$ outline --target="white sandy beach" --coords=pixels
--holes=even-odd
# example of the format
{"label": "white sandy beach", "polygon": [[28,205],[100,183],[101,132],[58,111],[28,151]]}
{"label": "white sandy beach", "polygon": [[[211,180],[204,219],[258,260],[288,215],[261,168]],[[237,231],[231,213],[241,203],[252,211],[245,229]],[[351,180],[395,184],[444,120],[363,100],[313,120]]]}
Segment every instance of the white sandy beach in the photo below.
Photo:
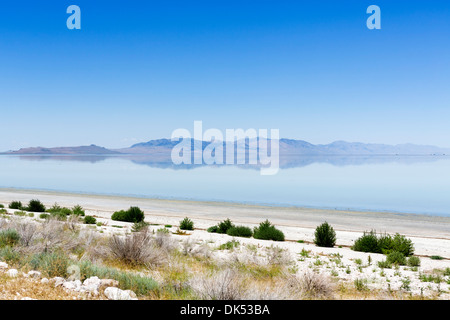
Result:
{"label": "white sandy beach", "polygon": [[[450,299],[450,283],[439,284],[421,281],[420,275],[450,268],[450,217],[392,213],[342,211],[289,207],[271,207],[226,203],[148,199],[116,196],[91,195],[44,191],[0,189],[0,203],[6,206],[12,201],[20,201],[25,204],[32,199],[38,199],[48,207],[56,203],[61,206],[72,207],[78,204],[85,208],[86,214],[95,216],[102,226],[97,226],[97,230],[106,233],[129,233],[132,227],[131,223],[110,220],[112,212],[138,205],[145,213],[145,221],[151,223],[150,227],[154,232],[164,225],[172,225],[171,231],[175,232],[182,218],[188,217],[195,222],[195,230],[188,232],[188,236],[173,234],[174,238],[181,242],[190,240],[198,246],[205,245],[214,248],[233,239],[226,234],[208,233],[206,229],[228,218],[236,225],[245,225],[252,227],[267,219],[285,234],[287,241],[279,242],[246,238],[235,238],[243,245],[252,245],[264,252],[264,248],[275,246],[286,250],[296,263],[299,272],[304,272],[322,260],[321,272],[328,273],[332,272],[342,281],[349,283],[362,278],[367,279],[370,288],[383,290],[387,292],[391,290],[401,290],[407,278],[409,291],[417,296],[424,294],[434,298],[437,294],[440,299]],[[366,231],[374,230],[380,233],[399,233],[411,239],[415,249],[414,255],[419,256],[421,261],[419,270],[410,270],[407,266],[401,270],[391,269],[382,270],[376,267],[377,262],[385,260],[386,255],[353,251],[351,247],[354,241]],[[335,247],[331,248],[318,247],[313,242],[315,228],[326,220],[336,231],[337,239]],[[230,253],[223,250],[215,250],[215,258],[226,261],[231,258]],[[302,258],[299,254],[303,251],[309,252],[309,258]],[[339,266],[332,262],[337,255],[341,261]],[[356,261],[364,263],[365,268],[360,268]],[[158,272],[150,275],[158,280]],[[443,259],[431,259],[431,256],[439,256]]]}
{"label": "white sandy beach", "polygon": [[106,219],[110,218],[113,212],[133,206],[139,206],[145,213],[147,222],[158,224],[170,224],[177,225],[182,218],[189,217],[195,222],[196,229],[206,229],[220,221],[228,218],[237,224],[254,226],[267,219],[282,230],[286,236],[286,240],[312,242],[314,237],[314,229],[326,220],[336,230],[337,236],[336,246],[342,246],[344,250],[349,251],[348,247],[365,231],[374,230],[379,233],[399,233],[411,238],[415,246],[415,255],[426,256],[438,255],[450,260],[450,217],[435,216],[401,213],[349,211],[304,208],[263,206],[217,202],[208,202],[136,198],[120,196],[92,195],[30,190],[0,189],[0,203],[7,204],[14,200],[26,203],[30,200],[36,198],[40,200],[48,207],[52,206],[55,202],[62,206],[72,207],[79,204],[86,209],[89,214]]}

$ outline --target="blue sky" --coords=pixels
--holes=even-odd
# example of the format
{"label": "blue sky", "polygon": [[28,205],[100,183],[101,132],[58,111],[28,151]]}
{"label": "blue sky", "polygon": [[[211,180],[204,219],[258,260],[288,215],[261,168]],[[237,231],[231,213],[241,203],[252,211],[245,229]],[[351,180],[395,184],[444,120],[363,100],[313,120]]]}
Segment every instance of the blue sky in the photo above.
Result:
{"label": "blue sky", "polygon": [[[314,143],[328,143],[339,140],[395,144],[408,142],[450,147],[450,2],[446,1],[219,1],[109,1],[59,0],[55,1],[16,1],[0,6],[0,104],[2,120],[0,128],[0,151],[31,146],[60,146],[96,144],[112,148],[129,146],[134,143],[170,136],[177,127],[193,130],[193,120],[202,120],[204,128],[245,128],[279,129],[281,137],[301,139]],[[366,8],[374,3],[381,8],[382,30],[368,30]],[[81,8],[81,30],[67,30],[67,7],[73,3]]]}

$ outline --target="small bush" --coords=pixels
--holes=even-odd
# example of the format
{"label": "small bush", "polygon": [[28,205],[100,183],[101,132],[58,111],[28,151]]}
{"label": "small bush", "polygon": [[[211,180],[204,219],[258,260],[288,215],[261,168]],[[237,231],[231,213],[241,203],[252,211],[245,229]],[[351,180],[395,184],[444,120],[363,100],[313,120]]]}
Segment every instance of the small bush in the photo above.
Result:
{"label": "small bush", "polygon": [[194,230],[194,222],[190,219],[187,217],[180,222],[180,224],[179,228],[182,230]]}
{"label": "small bush", "polygon": [[370,233],[364,232],[363,236],[357,239],[352,247],[352,250],[357,251],[364,252],[381,253],[381,251],[379,247],[378,239],[375,232],[371,231]]}
{"label": "small bush", "polygon": [[33,270],[39,270],[49,278],[54,277],[62,277],[64,278],[68,276],[67,270],[70,264],[69,258],[65,255],[61,253],[55,252],[50,253],[46,252],[37,254],[32,257],[29,263]]}
{"label": "small bush", "polygon": [[388,269],[392,267],[391,263],[390,263],[386,260],[382,261],[378,261],[377,265],[379,266],[377,267],[384,269],[382,268],[386,268]]}
{"label": "small bush", "polygon": [[61,209],[61,207],[55,202],[53,206],[52,207],[47,209],[46,211],[50,213],[52,213],[59,212]]}
{"label": "small bush", "polygon": [[260,223],[259,227],[254,227],[253,237],[256,239],[266,240],[283,241],[285,240],[284,233],[281,231],[275,228],[269,221],[270,220],[264,220],[266,221]]}
{"label": "small bush", "polygon": [[121,210],[116,212],[112,215],[111,219],[117,221],[131,222],[135,223],[136,222],[140,222],[144,220],[145,216],[144,217],[144,212],[138,207],[130,207],[127,211]]}
{"label": "small bush", "polygon": [[218,231],[218,226],[216,225],[214,226],[212,226],[207,229],[207,232],[212,233],[217,233]]}
{"label": "small bush", "polygon": [[398,265],[406,265],[406,259],[404,254],[400,252],[396,251],[393,251],[387,255],[386,261],[391,264]]}
{"label": "small bush", "polygon": [[220,250],[231,250],[239,246],[241,244],[238,242],[239,241],[233,240],[220,245],[218,248]]}
{"label": "small bush", "polygon": [[11,247],[18,243],[20,239],[20,237],[18,233],[15,229],[5,229],[7,230],[2,230],[0,233],[0,247],[10,246]]}
{"label": "small bush", "polygon": [[0,208],[4,208],[4,205],[2,204],[0,204]]}
{"label": "small bush", "polygon": [[379,253],[388,254],[392,252],[400,252],[406,257],[410,256],[414,253],[414,248],[411,240],[406,238],[406,237],[397,233],[392,237],[391,235],[385,234],[378,236],[372,231],[369,233],[364,232],[363,236],[357,239],[352,247],[353,250],[357,251]]}
{"label": "small bush", "polygon": [[74,206],[72,210],[72,214],[74,214],[80,216],[85,216],[85,212],[83,208],[79,205],[75,205],[77,206]]}
{"label": "small bush", "polygon": [[243,226],[236,226],[229,228],[227,231],[227,235],[238,237],[245,237],[249,238],[252,237],[253,233],[251,229],[249,227]]}
{"label": "small bush", "polygon": [[335,245],[336,239],[336,234],[333,228],[326,222],[324,222],[324,223],[317,227],[315,231],[315,237],[314,242],[317,246],[324,247],[332,247]]}
{"label": "small bush", "polygon": [[21,201],[13,201],[9,204],[9,208],[12,209],[16,209],[21,210],[23,208],[22,205]]}
{"label": "small bush", "polygon": [[91,216],[85,216],[84,219],[84,223],[87,224],[96,224],[96,218]]}
{"label": "small bush", "polygon": [[27,207],[26,208],[27,211],[36,212],[45,212],[46,210],[45,206],[38,200],[37,199],[33,199],[31,200],[30,200]]}
{"label": "small bush", "polygon": [[127,222],[127,211],[123,210],[119,210],[121,211],[114,212],[112,216],[111,217],[112,220],[117,221],[123,221]]}
{"label": "small bush", "polygon": [[231,221],[230,219],[226,219],[218,224],[218,226],[217,233],[226,234],[229,229],[233,227],[234,227],[234,225]]}
{"label": "small bush", "polygon": [[416,267],[420,266],[420,258],[415,256],[412,256],[407,259],[407,265],[411,267]]}
{"label": "small bush", "polygon": [[47,219],[51,216],[49,214],[45,213],[41,213],[39,216],[39,218],[43,219]]}
{"label": "small bush", "polygon": [[406,257],[411,256],[414,252],[414,248],[411,240],[406,238],[406,237],[397,233],[392,239],[391,248],[387,249],[382,253],[387,253],[395,251],[400,252]]}

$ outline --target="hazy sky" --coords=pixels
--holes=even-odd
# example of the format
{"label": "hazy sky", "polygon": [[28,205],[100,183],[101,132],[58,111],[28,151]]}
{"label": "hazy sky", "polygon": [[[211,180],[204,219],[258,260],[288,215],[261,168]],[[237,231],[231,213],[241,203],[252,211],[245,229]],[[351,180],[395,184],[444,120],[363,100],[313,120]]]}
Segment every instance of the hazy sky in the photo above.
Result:
{"label": "hazy sky", "polygon": [[[408,142],[450,147],[450,1],[281,1],[247,0],[171,1],[108,1],[90,0],[18,1],[0,5],[0,151],[32,146],[68,146],[94,144],[112,148],[129,146],[134,143],[171,136],[172,131],[178,128],[193,130],[193,120],[202,120],[204,128],[279,129],[281,137],[301,139],[314,143],[328,143],[339,140],[395,144]],[[73,3],[81,7],[81,30],[68,30],[66,8]],[[373,3],[381,8],[381,30],[368,30],[366,8]]]}

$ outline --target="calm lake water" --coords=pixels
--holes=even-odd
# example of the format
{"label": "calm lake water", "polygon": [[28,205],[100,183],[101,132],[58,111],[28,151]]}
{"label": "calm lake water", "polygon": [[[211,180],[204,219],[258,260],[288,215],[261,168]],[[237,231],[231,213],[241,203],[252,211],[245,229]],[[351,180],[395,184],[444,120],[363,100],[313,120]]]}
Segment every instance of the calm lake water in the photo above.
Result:
{"label": "calm lake water", "polygon": [[122,156],[105,157],[101,156],[11,156],[1,155],[0,160],[0,187],[49,190],[83,193],[110,194],[155,198],[228,201],[248,203],[360,210],[390,211],[450,216],[450,157],[426,156],[378,156],[318,157],[306,156],[281,159],[281,168],[277,174],[272,176],[261,176],[259,168],[227,165],[221,166],[200,166],[182,167],[163,162],[157,162],[145,156],[126,157]]}

